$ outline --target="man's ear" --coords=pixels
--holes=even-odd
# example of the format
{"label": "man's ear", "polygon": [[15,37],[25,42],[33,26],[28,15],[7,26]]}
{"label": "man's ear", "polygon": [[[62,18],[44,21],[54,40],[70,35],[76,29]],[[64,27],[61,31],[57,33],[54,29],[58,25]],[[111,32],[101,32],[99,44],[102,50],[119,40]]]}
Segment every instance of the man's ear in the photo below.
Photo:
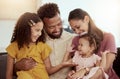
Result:
{"label": "man's ear", "polygon": [[90,23],[89,22],[89,16],[85,16],[84,18],[84,22]]}

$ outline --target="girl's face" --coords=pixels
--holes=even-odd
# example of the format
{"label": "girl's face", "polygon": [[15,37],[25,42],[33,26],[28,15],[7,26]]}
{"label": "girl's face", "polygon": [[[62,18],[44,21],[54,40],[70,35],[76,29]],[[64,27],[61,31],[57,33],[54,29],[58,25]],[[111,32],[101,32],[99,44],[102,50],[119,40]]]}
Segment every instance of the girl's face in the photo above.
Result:
{"label": "girl's face", "polygon": [[88,56],[92,54],[92,49],[89,44],[89,41],[88,40],[84,38],[80,38],[79,41],[78,50],[80,54],[80,55],[84,56]]}
{"label": "girl's face", "polygon": [[35,43],[37,39],[41,36],[43,27],[43,22],[39,22],[37,23],[33,26],[31,28],[31,38],[33,43]]}
{"label": "girl's face", "polygon": [[82,19],[71,19],[69,22],[70,25],[73,31],[77,34],[81,34],[85,32],[88,32],[88,27],[89,19],[86,15],[85,17],[82,21]]}

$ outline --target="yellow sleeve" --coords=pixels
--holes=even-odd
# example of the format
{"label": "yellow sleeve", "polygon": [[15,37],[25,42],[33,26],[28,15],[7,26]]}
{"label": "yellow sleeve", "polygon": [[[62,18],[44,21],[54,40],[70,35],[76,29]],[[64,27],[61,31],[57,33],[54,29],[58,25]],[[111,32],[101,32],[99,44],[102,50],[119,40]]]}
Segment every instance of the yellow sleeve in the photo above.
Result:
{"label": "yellow sleeve", "polygon": [[17,51],[15,51],[19,48],[17,48],[17,44],[15,43],[11,43],[6,49],[7,53],[12,57],[15,58],[16,56]]}
{"label": "yellow sleeve", "polygon": [[44,60],[49,56],[51,52],[51,48],[45,43],[42,43],[45,45],[42,46],[43,48],[41,55],[42,59]]}

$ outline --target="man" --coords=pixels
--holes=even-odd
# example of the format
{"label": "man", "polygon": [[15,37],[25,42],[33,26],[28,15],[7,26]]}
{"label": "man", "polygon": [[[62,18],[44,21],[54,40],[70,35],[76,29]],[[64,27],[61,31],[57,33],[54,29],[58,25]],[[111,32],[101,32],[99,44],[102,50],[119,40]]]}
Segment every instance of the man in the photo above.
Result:
{"label": "man", "polygon": [[[50,59],[52,66],[56,66],[60,64],[61,64],[62,61],[65,53],[66,53],[67,48],[71,43],[72,39],[74,35],[67,32],[63,30],[62,21],[60,17],[60,12],[58,7],[57,4],[52,3],[49,3],[45,4],[39,8],[37,12],[39,16],[43,21],[45,26],[44,27],[45,33],[46,31],[46,43],[52,48],[52,52],[50,56]],[[35,66],[35,64],[34,59],[33,61],[30,57],[30,59],[23,59],[19,62],[15,64],[15,66],[17,69],[24,70],[28,70]],[[54,73],[50,75],[50,79],[65,79],[70,69],[69,67],[66,67],[59,69]]]}

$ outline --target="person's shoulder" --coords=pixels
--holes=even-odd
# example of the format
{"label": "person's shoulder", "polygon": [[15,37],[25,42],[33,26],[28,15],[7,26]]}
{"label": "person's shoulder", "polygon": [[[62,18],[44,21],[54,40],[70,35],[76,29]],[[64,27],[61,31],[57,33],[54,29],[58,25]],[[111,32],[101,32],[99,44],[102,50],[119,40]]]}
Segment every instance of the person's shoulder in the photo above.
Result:
{"label": "person's shoulder", "polygon": [[71,33],[65,30],[63,30],[63,34],[65,35],[72,36],[75,34],[73,33]]}
{"label": "person's shoulder", "polygon": [[114,38],[114,35],[112,33],[108,32],[104,32],[104,38],[107,39]]}
{"label": "person's shoulder", "polygon": [[43,47],[50,46],[45,42],[38,42],[38,46]]}
{"label": "person's shoulder", "polygon": [[67,38],[65,37],[70,38],[74,38],[72,37],[77,36],[73,33],[68,32],[64,30],[63,29],[62,37],[63,37]]}
{"label": "person's shoulder", "polygon": [[79,35],[75,35],[74,38],[75,39],[77,39],[81,37]]}
{"label": "person's shoulder", "polygon": [[77,35],[73,37],[73,41],[75,41],[79,39],[80,38],[79,35]]}
{"label": "person's shoulder", "polygon": [[18,43],[17,45],[17,42],[13,42],[9,44],[9,47],[13,46],[17,47]]}
{"label": "person's shoulder", "polygon": [[48,45],[44,42],[38,42],[38,45],[42,46],[43,45]]}
{"label": "person's shoulder", "polygon": [[50,46],[45,42],[38,42],[37,46],[39,49],[50,48]]}
{"label": "person's shoulder", "polygon": [[9,44],[6,48],[6,50],[10,50],[14,49],[18,50],[18,46],[17,42],[13,42]]}
{"label": "person's shoulder", "polygon": [[109,37],[114,36],[112,33],[108,32],[104,32],[104,36]]}

